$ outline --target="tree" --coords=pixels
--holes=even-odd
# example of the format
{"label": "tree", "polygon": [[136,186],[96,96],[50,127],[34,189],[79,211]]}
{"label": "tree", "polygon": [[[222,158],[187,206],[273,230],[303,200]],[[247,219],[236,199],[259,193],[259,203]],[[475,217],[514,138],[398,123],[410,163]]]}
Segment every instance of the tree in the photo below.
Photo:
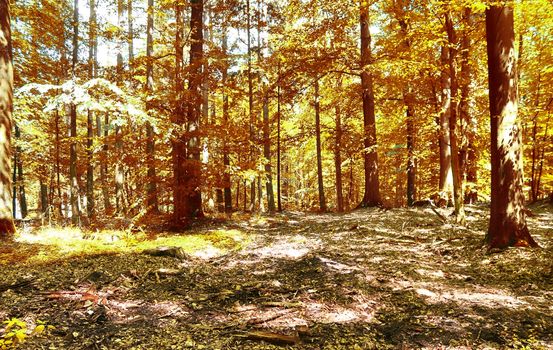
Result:
{"label": "tree", "polygon": [[0,152],[0,240],[7,240],[11,239],[15,231],[13,220],[11,204],[11,191],[10,172],[11,152],[10,137],[12,126],[13,94],[13,78],[12,47],[10,21],[10,0],[0,0],[0,33],[3,39],[0,43],[0,148],[3,152]]}
{"label": "tree", "polygon": [[458,140],[460,139],[457,126],[458,114],[458,86],[456,58],[457,52],[457,38],[450,10],[446,8],[445,15],[445,27],[449,42],[448,60],[450,81],[450,95],[451,99],[450,103],[449,120],[449,133],[451,153],[451,167],[453,179],[453,192],[456,221],[461,224],[465,224],[464,197],[459,152]]}
{"label": "tree", "polygon": [[[70,150],[70,193],[71,213],[72,223],[75,225],[79,223],[80,217],[79,194],[79,188],[77,174],[77,106],[73,100],[70,104],[70,135],[71,139]],[[76,68],[78,61],[79,20],[79,4],[78,0],[74,0],[73,17],[73,36],[72,40],[73,46],[71,72],[74,85],[75,84],[76,74]]]}
{"label": "tree", "polygon": [[[203,216],[200,184],[201,176],[199,125],[200,109],[202,101],[201,87],[202,83],[203,39],[203,0],[191,0],[191,9],[190,25],[191,35],[189,70],[188,97],[186,100],[182,93],[178,102],[176,123],[181,129],[180,133],[176,135],[173,142],[174,186],[173,190],[174,220],[178,223],[183,223],[190,219]],[[177,61],[182,52],[180,28],[177,24],[177,37],[175,44],[177,51]],[[176,91],[182,90],[182,79],[178,77]],[[181,6],[177,4],[177,17],[181,16]],[[177,66],[177,77],[181,74]],[[178,18],[177,23],[183,20]],[[183,113],[186,113],[185,119]]]}
{"label": "tree", "polygon": [[321,133],[320,110],[319,82],[319,78],[316,78],[314,85],[314,90],[315,94],[314,98],[315,118],[315,126],[316,144],[317,166],[317,175],[319,202],[319,206],[321,211],[326,211],[326,201],[324,191],[323,172],[322,167],[322,160]]}
{"label": "tree", "polygon": [[[147,120],[146,127],[147,141],[146,145],[147,163],[147,199],[146,201],[147,211],[157,213],[158,211],[158,196],[155,160],[155,135],[154,130],[150,122]],[[154,85],[153,70],[153,42],[154,20],[154,0],[147,0],[147,8],[146,49],[146,83],[145,85],[146,93],[149,94],[153,92]],[[146,100],[146,109],[149,113],[151,109],[151,104],[149,100]]]}
{"label": "tree", "polygon": [[364,196],[358,207],[371,207],[381,205],[382,201],[380,196],[378,162],[376,130],[375,105],[373,86],[373,75],[370,69],[371,59],[371,38],[369,28],[369,6],[366,1],[360,0],[360,24],[361,46],[361,60],[360,60],[362,71],[361,75],[364,127],[364,135],[363,139],[364,145],[364,164],[365,186]]}
{"label": "tree", "polygon": [[508,5],[492,5],[486,12],[486,31],[488,66],[489,101],[491,134],[491,198],[490,219],[487,237],[488,247],[493,248],[504,248],[510,246],[526,246],[537,247],[538,245],[531,236],[527,227],[524,204],[523,183],[522,131],[517,120],[517,77],[516,60],[514,44],[514,21],[513,8]]}

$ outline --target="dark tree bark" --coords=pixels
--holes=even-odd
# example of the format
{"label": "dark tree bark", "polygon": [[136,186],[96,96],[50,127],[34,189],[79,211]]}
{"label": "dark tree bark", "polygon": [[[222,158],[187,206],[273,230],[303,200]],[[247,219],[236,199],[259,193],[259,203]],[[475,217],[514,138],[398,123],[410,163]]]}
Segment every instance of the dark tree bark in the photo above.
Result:
{"label": "dark tree bark", "polygon": [[[191,32],[190,59],[188,91],[188,97],[185,102],[182,92],[178,102],[177,112],[181,114],[177,116],[177,124],[186,130],[177,135],[173,143],[174,185],[173,195],[174,209],[174,220],[178,223],[185,223],[190,219],[203,216],[201,194],[201,173],[199,128],[200,110],[202,103],[201,88],[202,84],[203,42],[203,0],[191,0],[191,9],[190,26]],[[182,56],[182,41],[179,34],[177,34],[176,47],[178,52],[177,56]],[[177,77],[177,91],[180,92],[182,88],[182,79]],[[180,5],[177,5],[177,13],[179,17],[181,12]],[[181,75],[178,67],[177,76]],[[179,25],[176,32],[180,32]],[[185,119],[182,114],[187,113]]]}
{"label": "dark tree bark", "polygon": [[451,102],[449,120],[450,141],[451,155],[451,165],[453,180],[454,204],[455,209],[456,221],[461,224],[465,224],[466,218],[465,219],[463,184],[461,173],[459,157],[459,149],[458,142],[460,135],[457,131],[458,98],[457,95],[458,91],[457,70],[456,58],[457,52],[457,38],[450,12],[446,10],[445,17],[445,26],[449,41],[449,70],[451,85],[450,89],[451,93]]}
{"label": "dark tree bark", "polygon": [[517,79],[516,60],[514,46],[514,23],[513,8],[506,5],[492,5],[486,12],[486,31],[488,67],[491,137],[491,202],[490,219],[487,238],[489,248],[504,248],[510,246],[539,246],[530,235],[527,225],[524,206],[523,181],[522,131],[517,120]]}
{"label": "dark tree bark", "polygon": [[379,187],[379,178],[376,129],[376,124],[373,85],[373,75],[368,68],[372,61],[370,44],[371,38],[369,28],[369,7],[367,2],[360,1],[360,22],[361,44],[361,63],[362,71],[361,75],[362,93],[364,124],[364,164],[365,186],[364,195],[359,207],[370,207],[382,205]]}
{"label": "dark tree bark", "polygon": [[315,124],[316,145],[317,167],[318,192],[319,198],[319,207],[321,211],[326,211],[326,201],[324,191],[324,185],[322,169],[322,152],[321,141],[320,110],[319,81],[317,77],[314,84],[314,92]]}
{"label": "dark tree bark", "polygon": [[[28,210],[23,172],[23,167],[22,152],[21,147],[16,147],[14,159],[14,175],[17,173],[17,177],[14,176],[14,182],[18,185],[14,187],[14,198],[18,196],[19,201],[21,216],[22,219],[26,218],[28,214]],[[21,136],[21,132],[19,127],[15,124],[15,138],[20,140]],[[15,191],[17,186],[17,189],[20,191]]]}
{"label": "dark tree bark", "polygon": [[[77,134],[76,128],[77,120],[77,110],[76,105],[72,102],[70,105],[70,136],[71,140],[70,147],[70,191],[71,213],[72,223],[75,225],[79,223],[80,219],[79,190],[77,175],[77,144],[76,140]],[[76,79],[76,73],[75,71],[78,60],[78,47],[79,25],[79,4],[78,0],[74,0],[73,27],[73,40],[72,65],[71,69],[72,75],[72,79]]]}
{"label": "dark tree bark", "polygon": [[15,231],[15,227],[13,222],[12,209],[11,181],[10,177],[11,173],[11,146],[10,141],[12,125],[13,97],[13,77],[12,46],[10,22],[10,0],[0,0],[0,34],[4,40],[0,40],[0,150],[0,241],[11,240]]}
{"label": "dark tree bark", "polygon": [[[147,196],[146,204],[148,213],[159,213],[158,201],[157,180],[155,162],[155,135],[154,130],[149,120],[146,124],[147,143],[146,141],[147,171],[147,184],[146,188]],[[154,20],[154,0],[148,0],[147,15],[147,26],[146,31],[147,35],[146,52],[146,85],[145,87],[147,95],[153,92],[154,87],[153,72],[153,42]],[[151,105],[150,101],[146,101],[146,108],[150,117],[152,117],[150,110],[151,110]]]}

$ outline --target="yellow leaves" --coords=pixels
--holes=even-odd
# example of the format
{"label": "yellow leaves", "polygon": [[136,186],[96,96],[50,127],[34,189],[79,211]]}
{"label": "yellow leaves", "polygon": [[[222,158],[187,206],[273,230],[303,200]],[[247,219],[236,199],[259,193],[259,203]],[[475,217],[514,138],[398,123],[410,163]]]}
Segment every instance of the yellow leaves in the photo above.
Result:
{"label": "yellow leaves", "polygon": [[477,13],[484,13],[488,6],[485,2],[481,1],[476,1],[471,3],[471,8],[472,12]]}

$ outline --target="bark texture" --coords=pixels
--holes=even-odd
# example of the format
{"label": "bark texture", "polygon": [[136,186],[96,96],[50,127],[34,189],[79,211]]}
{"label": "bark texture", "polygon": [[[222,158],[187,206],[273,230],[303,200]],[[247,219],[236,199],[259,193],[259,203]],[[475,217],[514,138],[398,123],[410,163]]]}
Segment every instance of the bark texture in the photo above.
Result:
{"label": "bark texture", "polygon": [[522,130],[517,120],[517,75],[514,42],[513,7],[496,5],[486,10],[486,30],[488,66],[491,138],[491,200],[490,221],[488,230],[487,241],[490,248],[504,248],[510,246],[537,246],[527,227],[524,207],[523,184]]}

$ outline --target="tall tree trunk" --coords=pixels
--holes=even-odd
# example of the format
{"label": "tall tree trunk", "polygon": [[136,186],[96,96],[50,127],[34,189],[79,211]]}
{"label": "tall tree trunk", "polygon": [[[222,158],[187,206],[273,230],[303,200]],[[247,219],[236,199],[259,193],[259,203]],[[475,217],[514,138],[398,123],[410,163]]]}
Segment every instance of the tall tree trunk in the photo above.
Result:
{"label": "tall tree trunk", "polygon": [[281,98],[280,75],[280,61],[278,64],[277,101],[277,210],[281,213],[283,209],[282,207],[281,194]]}
{"label": "tall tree trunk", "polygon": [[[414,103],[415,97],[409,82],[407,82],[402,94],[406,109],[407,149],[408,154],[407,161],[407,205],[412,206],[415,201],[416,183],[416,168],[414,150],[415,146]],[[405,17],[404,10],[402,7],[400,19],[398,19],[403,37],[403,45],[408,58],[410,56],[411,44],[408,35],[409,25]]]}
{"label": "tall tree trunk", "polygon": [[[121,125],[117,124],[115,128],[115,151],[116,155],[115,170],[116,209],[117,214],[123,214],[125,211],[125,203],[124,188],[125,174],[122,160],[123,154],[123,146]],[[123,51],[124,39],[122,35],[118,38],[117,49],[117,70],[118,82],[120,83],[123,73]],[[118,27],[122,30],[124,26],[123,13],[124,9],[123,0],[117,0],[117,7]]]}
{"label": "tall tree trunk", "polygon": [[463,186],[459,158],[459,152],[458,141],[460,137],[457,132],[457,119],[458,109],[457,94],[458,90],[457,71],[456,57],[457,53],[457,39],[450,12],[446,11],[445,25],[449,41],[449,69],[451,84],[451,103],[449,123],[450,136],[451,158],[451,164],[453,179],[454,205],[455,209],[456,221],[461,224],[465,225],[464,197]]}
{"label": "tall tree trunk", "polygon": [[471,74],[470,55],[471,46],[470,41],[471,17],[471,9],[467,6],[464,10],[462,17],[463,23],[463,29],[461,41],[461,63],[460,82],[461,94],[459,104],[459,108],[462,138],[460,154],[460,165],[462,177],[466,180],[466,184],[470,186],[465,195],[465,202],[472,203],[477,200],[477,191],[476,187],[477,177],[477,158],[475,142],[477,131],[477,121],[475,117],[470,115],[469,108]]}
{"label": "tall tree trunk", "polygon": [[440,61],[441,65],[440,79],[441,91],[440,96],[441,104],[441,108],[439,116],[439,144],[440,160],[439,183],[439,188],[440,196],[448,197],[449,193],[452,188],[451,157],[450,138],[449,122],[451,109],[451,82],[447,68],[449,55],[446,47],[442,45],[441,52],[441,57]]}
{"label": "tall tree trunk", "polygon": [[[94,117],[93,112],[89,110],[87,114],[87,184],[86,188],[87,198],[87,216],[90,218],[94,216],[95,207],[94,190],[94,176],[93,153],[93,144],[94,130],[93,121]],[[95,54],[95,49],[97,45],[96,36],[96,9],[95,0],[89,0],[90,13],[89,16],[89,55],[88,59],[89,79],[95,78],[96,65]]]}
{"label": "tall tree trunk", "polygon": [[133,13],[133,0],[128,0],[127,5],[127,19],[128,31],[127,35],[128,53],[129,69],[131,69],[132,62],[134,59],[134,39],[133,18],[134,20]]}
{"label": "tall tree trunk", "polygon": [[[17,147],[16,152],[17,156],[17,160],[15,164],[17,172],[17,180],[15,179],[13,180],[18,182],[17,183],[19,191],[18,192],[21,215],[22,219],[26,218],[28,214],[28,209],[26,196],[25,191],[25,186],[23,172],[23,167],[22,152],[21,147]],[[15,124],[15,138],[20,140],[21,136],[20,128]],[[16,193],[13,194],[16,196]]]}
{"label": "tall tree trunk", "polygon": [[10,22],[10,0],[0,0],[0,34],[4,40],[0,40],[0,149],[4,150],[0,154],[0,241],[11,240],[15,231],[13,220],[11,204],[11,188],[10,173],[11,153],[10,136],[12,128],[13,94],[13,77],[12,46]]}
{"label": "tall tree trunk", "polygon": [[486,31],[489,87],[491,138],[491,198],[490,219],[487,240],[489,248],[504,248],[510,246],[539,246],[530,235],[527,225],[524,208],[522,134],[520,126],[517,120],[517,81],[516,60],[514,46],[514,29],[513,8],[505,5],[492,5],[486,12]]}
{"label": "tall tree trunk", "polygon": [[374,98],[373,83],[373,75],[368,68],[372,61],[371,52],[371,38],[369,28],[369,7],[367,2],[360,0],[360,22],[361,44],[361,65],[362,69],[361,78],[363,107],[364,125],[364,164],[365,186],[364,195],[359,207],[371,207],[381,205],[381,200],[379,186],[377,143],[376,132],[376,124]]}
{"label": "tall tree trunk", "polygon": [[[151,123],[147,120],[146,125],[147,142],[146,143],[147,168],[147,198],[146,202],[147,212],[152,213],[159,213],[157,186],[157,180],[155,162],[155,133]],[[147,34],[146,53],[146,85],[145,87],[147,96],[146,107],[149,117],[152,118],[151,109],[151,104],[149,100],[149,94],[153,93],[154,86],[153,73],[153,42],[154,20],[154,0],[147,0],[147,26],[146,30]]]}
{"label": "tall tree trunk", "polygon": [[61,180],[60,150],[61,146],[60,137],[60,130],[59,126],[60,118],[58,110],[56,108],[55,112],[55,131],[56,153],[56,177],[57,199],[57,205],[60,217],[62,213],[62,203],[61,184]]}
{"label": "tall tree trunk", "polygon": [[324,193],[324,186],[322,168],[322,151],[321,142],[320,119],[320,109],[319,82],[318,77],[314,83],[314,93],[315,122],[316,147],[317,167],[318,192],[319,198],[319,206],[321,211],[326,211],[326,201]]}
{"label": "tall tree trunk", "polygon": [[[77,109],[75,104],[71,101],[70,108],[70,136],[71,140],[70,147],[70,195],[72,222],[75,225],[79,223],[80,219],[79,193],[79,189],[77,175],[77,140],[76,142],[77,133],[76,129],[77,125]],[[78,46],[79,24],[79,4],[78,0],[74,0],[73,29],[73,41],[72,64],[72,78],[75,82],[76,74],[76,67],[78,60]]]}
{"label": "tall tree trunk", "polygon": [[[226,131],[229,127],[229,100],[227,91],[228,69],[229,66],[227,54],[228,49],[226,20],[223,18],[222,48],[224,61],[222,71],[223,99],[223,125]],[[230,165],[230,159],[228,143],[228,137],[223,138],[223,162],[225,169],[223,177],[224,189],[224,200],[225,212],[228,213],[232,212],[232,197],[231,188]],[[239,187],[239,181],[237,183]]]}
{"label": "tall tree trunk", "polygon": [[271,155],[270,131],[269,120],[269,111],[268,98],[265,94],[263,102],[263,118],[264,154],[265,160],[266,184],[266,188],[268,205],[268,209],[271,213],[276,210],[275,206],[273,186],[272,176]]}
{"label": "tall tree trunk", "polygon": [[[250,155],[250,162],[255,169],[255,146],[254,148],[255,140],[255,129],[254,122],[255,120],[253,108],[253,88],[252,65],[251,35],[251,27],[250,4],[250,0],[247,0],[246,4],[247,28],[247,55],[248,71],[247,75],[248,79],[248,102],[249,122],[250,120],[249,129]],[[250,199],[251,210],[254,210],[255,206],[256,192],[255,186],[255,181],[252,181],[250,190],[251,194]]]}
{"label": "tall tree trunk", "polygon": [[[174,218],[176,222],[183,223],[189,219],[203,216],[200,185],[201,185],[201,172],[200,151],[199,128],[200,110],[202,103],[201,88],[202,84],[203,38],[203,0],[191,0],[191,14],[190,21],[191,37],[188,93],[189,97],[187,103],[183,99],[182,92],[178,103],[184,109],[186,103],[186,119],[179,116],[178,123],[187,130],[183,133],[177,135],[177,139],[174,143],[173,157],[175,182],[174,187]],[[177,34],[176,46],[178,51],[182,50],[180,34]],[[177,5],[177,13],[181,11]],[[177,85],[177,90],[183,87]],[[179,33],[179,25],[176,29]]]}
{"label": "tall tree trunk", "polygon": [[[334,150],[335,172],[336,192],[337,212],[344,212],[344,206],[342,176],[342,170],[341,163],[342,165],[341,150],[342,135],[341,112],[339,101],[335,101],[335,143]],[[340,76],[338,79],[337,87],[338,93],[341,89],[342,85],[342,79]]]}

